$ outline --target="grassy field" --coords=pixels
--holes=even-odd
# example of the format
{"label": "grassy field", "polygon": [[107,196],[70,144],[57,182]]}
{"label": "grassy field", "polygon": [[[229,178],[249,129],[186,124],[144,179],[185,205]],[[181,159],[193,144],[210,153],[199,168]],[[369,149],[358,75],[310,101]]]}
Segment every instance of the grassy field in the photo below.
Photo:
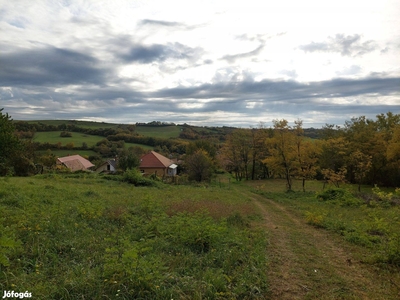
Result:
{"label": "grassy field", "polygon": [[142,135],[147,136],[159,138],[178,138],[182,127],[180,126],[161,126],[157,127],[153,126],[137,126],[135,131]]}
{"label": "grassy field", "polygon": [[139,188],[129,184],[105,180],[93,175],[71,175],[79,178],[68,178],[52,174],[26,178],[0,178],[0,208],[2,215],[0,226],[0,290],[29,291],[35,299],[236,299],[254,299],[266,294],[268,289],[265,271],[266,258],[265,251],[266,238],[264,232],[250,226],[250,222],[258,217],[254,206],[237,195],[232,195],[229,189],[163,185],[159,188]]}
{"label": "grassy field", "polygon": [[[69,143],[74,143],[74,147],[81,147],[84,142],[90,147],[94,146],[98,142],[105,138],[104,137],[75,132],[71,132],[72,137],[60,137],[61,131],[52,131],[50,132],[39,132],[35,133],[34,140],[35,142],[55,144],[59,142],[64,146]],[[153,149],[153,147],[147,145],[143,145],[134,143],[125,143],[125,147],[127,148],[135,146],[141,147],[147,150]],[[85,152],[85,150],[79,152],[79,154]]]}
{"label": "grassy field", "polygon": [[[0,290],[28,291],[38,299],[397,299],[400,292],[400,273],[399,208],[376,198],[357,198],[345,193],[333,199],[325,198],[328,189],[322,190],[322,182],[311,182],[306,185],[308,192],[302,193],[300,182],[294,182],[294,192],[285,193],[285,182],[280,180],[253,181],[238,183],[222,176],[212,184],[195,186],[159,184],[155,187],[138,187],[96,174],[46,174],[27,178],[0,177]],[[363,187],[372,197],[371,188]]]}
{"label": "grassy field", "polygon": [[[170,137],[174,138],[178,137],[181,131],[182,126],[137,126],[135,131],[142,135],[147,136],[161,138],[170,138]],[[62,124],[73,125],[84,128],[96,129],[103,128],[118,128],[119,124],[100,122],[83,121],[63,120],[39,120],[37,121],[26,121],[29,123],[40,123],[57,126]]]}
{"label": "grassy field", "polygon": [[104,137],[75,132],[71,132],[72,137],[60,137],[61,131],[52,131],[48,132],[39,132],[35,133],[34,140],[35,142],[55,144],[61,142],[63,146],[69,143],[74,143],[75,146],[78,147],[82,146],[82,143],[86,143],[88,147],[91,147],[104,138]]}
{"label": "grassy field", "polygon": [[388,194],[394,194],[394,189],[383,190],[364,186],[361,193],[356,192],[356,185],[345,185],[341,188],[329,187],[323,188],[322,182],[313,181],[308,184],[309,192],[301,192],[300,181],[294,184],[295,192],[282,193],[283,181],[274,180],[272,181],[263,181],[262,185],[255,182],[249,182],[254,192],[284,205],[303,218],[308,224],[318,228],[322,228],[339,235],[349,242],[370,249],[369,257],[363,259],[376,263],[388,263],[400,266],[400,217],[400,205],[399,196],[388,197]]}

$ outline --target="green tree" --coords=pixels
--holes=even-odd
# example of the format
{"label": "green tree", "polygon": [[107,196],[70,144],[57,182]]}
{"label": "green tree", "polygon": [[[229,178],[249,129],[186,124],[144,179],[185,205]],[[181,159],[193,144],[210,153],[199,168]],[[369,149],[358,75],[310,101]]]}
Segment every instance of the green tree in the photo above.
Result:
{"label": "green tree", "polygon": [[209,180],[211,177],[213,169],[213,163],[207,152],[201,149],[200,149],[192,154],[187,156],[185,160],[185,167],[187,171],[190,180],[194,180],[199,182]]}
{"label": "green tree", "polygon": [[3,114],[3,107],[0,111],[0,174],[5,175],[8,173],[13,172],[13,165],[12,161],[14,156],[17,151],[21,149],[22,146],[18,138],[15,134],[15,129],[11,118],[7,113]]}
{"label": "green tree", "polygon": [[39,163],[48,168],[51,168],[56,165],[57,159],[57,158],[52,152],[49,148],[46,152],[46,154],[42,154],[42,155],[37,158],[39,159],[37,159]]}
{"label": "green tree", "polygon": [[140,164],[140,160],[138,155],[133,148],[129,148],[131,149],[125,149],[121,151],[118,157],[118,168],[122,169],[124,171],[131,169],[137,168]]}

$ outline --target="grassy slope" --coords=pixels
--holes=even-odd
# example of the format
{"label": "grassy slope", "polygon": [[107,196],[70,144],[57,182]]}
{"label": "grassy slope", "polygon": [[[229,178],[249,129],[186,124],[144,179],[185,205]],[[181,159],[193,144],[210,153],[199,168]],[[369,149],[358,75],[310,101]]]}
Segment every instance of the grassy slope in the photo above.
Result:
{"label": "grassy slope", "polygon": [[47,142],[51,144],[55,144],[61,142],[63,146],[72,142],[76,146],[81,147],[83,142],[87,143],[88,147],[91,147],[104,138],[104,137],[75,132],[72,132],[72,137],[60,137],[61,131],[51,131],[49,132],[39,132],[35,133],[34,140],[36,142],[44,143]]}
{"label": "grassy slope", "polygon": [[[92,135],[76,132],[72,132],[72,137],[60,137],[61,131],[52,131],[50,132],[39,132],[35,133],[34,140],[36,142],[44,143],[47,142],[51,144],[55,144],[61,142],[64,146],[69,143],[74,143],[74,145],[79,147],[83,145],[81,143],[86,142],[89,148],[93,146],[98,142],[105,138],[104,137]],[[153,149],[153,147],[134,143],[125,143],[125,146],[128,148],[132,146],[138,146],[147,149]],[[82,152],[84,151],[79,151]]]}
{"label": "grassy slope", "polygon": [[[285,182],[278,180],[259,182],[247,182],[256,194],[250,197],[258,206],[263,213],[265,221],[264,225],[270,233],[270,239],[268,249],[270,260],[269,276],[273,299],[397,299],[400,294],[400,236],[399,207],[388,206],[382,203],[368,205],[355,203],[350,195],[341,200],[329,201],[320,201],[314,192],[322,193],[322,182],[309,182],[306,188],[312,192],[302,193],[299,181],[295,182],[294,189],[297,192],[283,193]],[[356,186],[346,185],[346,189],[356,190]],[[364,187],[365,192],[372,189]]]}
{"label": "grassy slope", "polygon": [[135,131],[142,135],[147,136],[159,138],[177,138],[179,135],[181,130],[181,126],[156,126],[158,127],[152,126],[137,126]]}
{"label": "grassy slope", "polygon": [[[285,182],[277,180],[248,182],[244,185],[223,180],[216,187],[165,186],[158,188],[139,188],[128,184],[104,180],[100,175],[74,174],[71,178],[59,175],[45,175],[26,178],[0,178],[0,209],[3,213],[0,224],[3,241],[0,252],[10,260],[10,267],[0,266],[0,286],[2,290],[31,291],[35,298],[52,299],[102,298],[185,299],[253,299],[259,298],[284,299],[397,299],[399,291],[400,279],[398,270],[385,264],[377,264],[377,254],[382,255],[378,244],[367,247],[336,233],[333,228],[307,225],[307,212],[322,212],[326,224],[338,219],[342,231],[349,226],[356,226],[354,233],[359,233],[357,226],[372,224],[367,222],[392,217],[389,209],[348,207],[317,201],[314,194],[298,192],[284,194]],[[322,190],[321,184],[314,182],[307,185],[309,190]],[[398,221],[393,219],[393,226],[387,230],[399,232]],[[302,187],[296,181],[294,188],[299,191]],[[266,245],[265,230],[270,237]]]}
{"label": "grassy slope", "polygon": [[36,299],[98,299],[109,298],[128,299],[190,299],[251,298],[268,293],[265,273],[265,234],[246,225],[256,214],[253,205],[227,189],[178,186],[165,186],[161,188],[138,188],[128,184],[105,180],[95,175],[75,175],[80,178],[67,178],[60,175],[46,175],[24,178],[0,178],[0,209],[3,213],[0,222],[0,231],[6,239],[8,247],[0,247],[0,255],[5,255],[9,261],[9,266],[0,266],[0,290],[29,291]]}
{"label": "grassy slope", "polygon": [[[163,138],[175,138],[179,136],[181,130],[181,126],[137,126],[136,131],[140,134],[147,136]],[[29,123],[42,123],[50,125],[54,125],[57,126],[63,124],[71,124],[75,125],[79,127],[95,129],[98,128],[115,128],[120,124],[108,123],[97,122],[83,121],[59,120],[39,120],[37,121],[26,121]]]}

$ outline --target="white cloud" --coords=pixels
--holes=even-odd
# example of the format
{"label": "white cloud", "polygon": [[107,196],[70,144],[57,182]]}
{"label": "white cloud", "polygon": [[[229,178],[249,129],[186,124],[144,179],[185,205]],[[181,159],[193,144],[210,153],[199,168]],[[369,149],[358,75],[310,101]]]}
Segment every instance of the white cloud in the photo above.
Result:
{"label": "white cloud", "polygon": [[[0,43],[3,61],[0,71],[0,104],[15,118],[53,118],[66,117],[119,122],[125,120],[150,121],[156,118],[169,121],[179,120],[189,123],[250,125],[273,118],[303,119],[309,124],[324,124],[326,120],[336,120],[341,123],[358,108],[360,114],[384,113],[389,109],[400,110],[400,98],[398,84],[400,76],[400,35],[397,30],[400,6],[396,0],[366,1],[339,0],[330,2],[313,0],[298,1],[284,0],[276,2],[251,0],[247,1],[130,1],[126,0],[12,1],[0,0]],[[314,108],[315,103],[325,103],[323,107]]]}

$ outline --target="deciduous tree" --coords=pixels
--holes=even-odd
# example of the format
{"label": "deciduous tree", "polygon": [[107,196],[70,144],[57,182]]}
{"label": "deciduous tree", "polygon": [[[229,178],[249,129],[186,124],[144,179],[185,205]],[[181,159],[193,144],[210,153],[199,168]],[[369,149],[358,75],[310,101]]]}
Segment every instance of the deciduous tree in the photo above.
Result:
{"label": "deciduous tree", "polygon": [[11,117],[7,113],[3,114],[3,107],[0,111],[0,174],[3,175],[7,174],[8,172],[12,172],[12,158],[17,150],[21,149],[21,144],[18,138],[14,133],[15,129],[13,125]]}
{"label": "deciduous tree", "polygon": [[292,190],[292,179],[296,174],[298,167],[298,157],[296,149],[296,138],[295,134],[292,130],[291,126],[289,126],[288,121],[284,119],[280,120],[274,120],[274,133],[273,137],[267,139],[266,143],[269,153],[269,155],[264,161],[269,167],[275,170],[275,172],[282,173],[286,179],[287,185],[287,190]]}
{"label": "deciduous tree", "polygon": [[200,149],[193,153],[187,156],[185,160],[185,167],[187,171],[190,180],[194,180],[199,182],[211,179],[213,165],[212,161],[207,152],[201,149]]}

